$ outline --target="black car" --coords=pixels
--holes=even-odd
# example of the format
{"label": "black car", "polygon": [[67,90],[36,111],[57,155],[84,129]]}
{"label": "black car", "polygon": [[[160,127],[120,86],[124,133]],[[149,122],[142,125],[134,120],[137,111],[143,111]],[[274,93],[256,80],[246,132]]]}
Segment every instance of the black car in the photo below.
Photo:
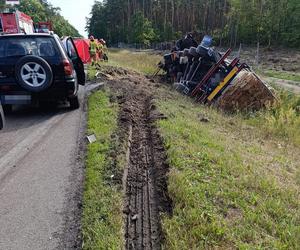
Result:
{"label": "black car", "polygon": [[9,109],[15,104],[23,104],[42,103],[52,101],[65,100],[69,101],[71,109],[77,109],[79,106],[78,93],[78,84],[85,85],[85,77],[84,66],[78,54],[77,50],[71,37],[66,37],[61,41],[57,35],[53,34],[16,34],[14,35],[0,35],[0,100],[4,109]]}
{"label": "black car", "polygon": [[0,104],[0,130],[3,129],[5,122],[4,115],[1,103]]}

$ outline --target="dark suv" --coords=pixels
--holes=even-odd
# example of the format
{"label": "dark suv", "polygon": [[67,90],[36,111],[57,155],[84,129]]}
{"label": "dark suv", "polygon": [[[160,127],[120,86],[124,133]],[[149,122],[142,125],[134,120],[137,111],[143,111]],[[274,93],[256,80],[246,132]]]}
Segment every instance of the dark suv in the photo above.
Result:
{"label": "dark suv", "polygon": [[79,107],[78,94],[78,84],[85,85],[85,74],[83,64],[78,54],[72,38],[67,37],[62,40],[55,34],[32,34],[28,35],[22,34],[14,35],[0,35],[0,101],[3,105],[3,108],[9,109],[15,104],[21,104],[42,103],[51,101],[68,100],[72,109],[76,109]]}

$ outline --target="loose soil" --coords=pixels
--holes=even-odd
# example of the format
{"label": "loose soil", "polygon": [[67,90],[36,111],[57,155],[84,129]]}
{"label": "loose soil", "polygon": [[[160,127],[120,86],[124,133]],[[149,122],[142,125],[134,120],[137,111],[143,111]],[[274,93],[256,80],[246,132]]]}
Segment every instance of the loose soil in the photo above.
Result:
{"label": "loose soil", "polygon": [[155,120],[165,118],[165,117],[157,111],[154,103],[153,96],[156,87],[153,83],[149,81],[143,76],[133,72],[112,68],[108,68],[104,73],[109,80],[108,85],[112,90],[120,105],[121,109],[119,119],[120,137],[124,139],[127,146],[126,161],[123,178],[124,202],[124,206],[123,210],[124,214],[125,249],[161,249],[161,245],[163,241],[163,235],[160,222],[160,217],[161,213],[171,214],[171,202],[168,195],[167,188],[167,176],[169,169],[162,139],[155,125]]}

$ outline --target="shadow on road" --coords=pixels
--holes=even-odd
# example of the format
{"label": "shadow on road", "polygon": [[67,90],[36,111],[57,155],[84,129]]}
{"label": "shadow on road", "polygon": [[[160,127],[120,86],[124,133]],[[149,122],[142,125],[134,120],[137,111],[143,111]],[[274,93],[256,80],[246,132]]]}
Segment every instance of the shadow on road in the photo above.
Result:
{"label": "shadow on road", "polygon": [[70,112],[69,106],[65,105],[52,105],[54,106],[43,107],[21,106],[15,106],[13,111],[5,114],[6,120],[6,126],[4,130],[0,132],[0,133],[11,132],[17,130],[24,129],[38,124],[44,122],[52,117],[56,115],[62,114]]}

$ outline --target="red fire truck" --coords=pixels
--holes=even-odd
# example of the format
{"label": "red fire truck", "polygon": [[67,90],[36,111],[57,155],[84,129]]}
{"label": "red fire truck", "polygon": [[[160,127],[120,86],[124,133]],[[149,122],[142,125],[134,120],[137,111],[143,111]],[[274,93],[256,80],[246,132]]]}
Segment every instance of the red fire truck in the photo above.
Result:
{"label": "red fire truck", "polygon": [[39,33],[50,33],[48,32],[53,31],[52,22],[39,22],[34,24],[36,32]]}
{"label": "red fire truck", "polygon": [[0,33],[10,34],[19,33],[23,33],[30,34],[34,33],[34,27],[32,18],[24,13],[23,13],[19,11],[15,11],[17,12],[7,13],[0,13]]}

